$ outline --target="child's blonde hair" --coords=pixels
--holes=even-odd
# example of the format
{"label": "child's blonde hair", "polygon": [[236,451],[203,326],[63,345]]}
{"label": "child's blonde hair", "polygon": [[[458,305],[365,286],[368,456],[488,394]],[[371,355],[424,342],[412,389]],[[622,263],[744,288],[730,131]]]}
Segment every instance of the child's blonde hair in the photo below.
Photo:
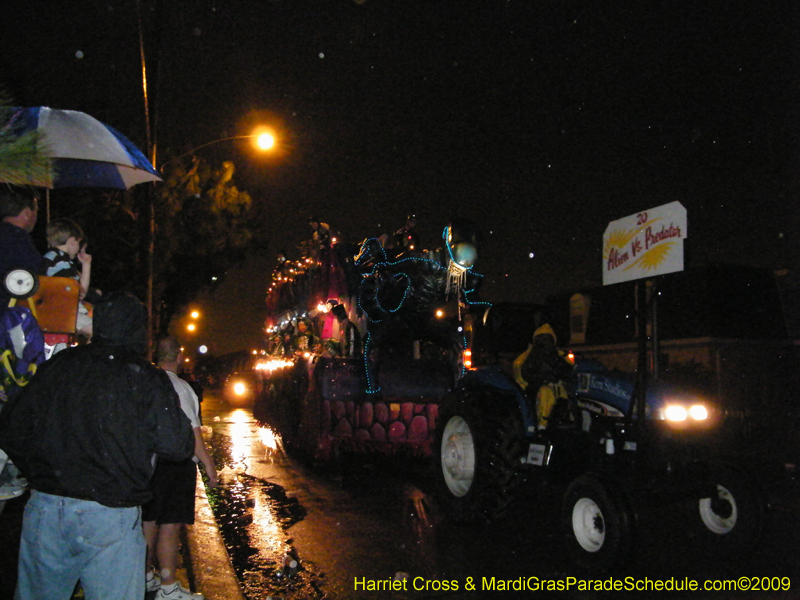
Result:
{"label": "child's blonde hair", "polygon": [[46,229],[46,234],[47,242],[50,247],[57,247],[65,244],[70,237],[74,237],[79,241],[83,240],[83,233],[80,227],[72,220],[65,218],[60,218],[48,222]]}

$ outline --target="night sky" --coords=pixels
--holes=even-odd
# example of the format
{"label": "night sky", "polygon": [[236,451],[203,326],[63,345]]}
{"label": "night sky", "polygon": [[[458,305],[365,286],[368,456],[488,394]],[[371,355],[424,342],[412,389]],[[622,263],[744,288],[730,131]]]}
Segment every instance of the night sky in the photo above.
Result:
{"label": "night sky", "polygon": [[[220,142],[200,151],[211,161],[234,160],[238,168],[235,182],[260,204],[271,231],[271,248],[247,263],[263,278],[245,277],[262,291],[277,248],[286,248],[292,259],[295,246],[309,234],[306,219],[316,213],[350,242],[398,229],[409,212],[418,214],[422,244],[433,248],[452,214],[478,220],[485,235],[477,270],[487,275],[482,294],[488,300],[539,301],[553,293],[600,284],[602,235],[609,222],[677,199],[688,210],[687,268],[714,262],[797,268],[800,71],[798,40],[800,5],[796,2],[572,2],[564,0],[368,0],[360,4],[350,0],[141,0],[151,110],[159,157],[178,153],[223,137],[248,134],[255,123],[268,122],[280,132],[281,152],[268,158],[254,156],[243,142]],[[145,149],[146,143],[136,3],[129,0],[50,2],[12,0],[3,8],[0,80],[18,104],[82,110],[116,127]],[[262,309],[263,292],[240,289],[231,277],[237,294],[252,294],[251,310]]]}

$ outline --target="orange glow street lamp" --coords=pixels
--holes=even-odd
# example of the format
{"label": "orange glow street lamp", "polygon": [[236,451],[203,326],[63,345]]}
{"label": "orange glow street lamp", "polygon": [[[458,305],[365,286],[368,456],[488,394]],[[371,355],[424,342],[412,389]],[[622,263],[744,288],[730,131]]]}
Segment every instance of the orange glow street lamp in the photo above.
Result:
{"label": "orange glow street lamp", "polygon": [[275,148],[277,141],[275,136],[272,131],[264,127],[259,127],[254,134],[227,137],[214,140],[198,146],[167,161],[159,167],[159,171],[169,164],[208,146],[227,141],[242,139],[252,139],[254,147],[261,151],[268,151]]}

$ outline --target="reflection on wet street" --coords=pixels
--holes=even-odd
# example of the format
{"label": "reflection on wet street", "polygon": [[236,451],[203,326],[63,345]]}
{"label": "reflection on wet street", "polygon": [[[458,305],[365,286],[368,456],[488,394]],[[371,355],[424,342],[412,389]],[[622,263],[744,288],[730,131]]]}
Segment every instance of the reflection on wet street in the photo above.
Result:
{"label": "reflection on wet street", "polygon": [[[438,563],[434,550],[436,526],[441,520],[433,503],[418,485],[424,476],[419,466],[399,461],[358,461],[340,468],[311,467],[285,455],[280,438],[254,420],[249,409],[231,407],[208,393],[202,407],[207,440],[220,473],[220,486],[207,493],[236,570],[247,598],[352,598],[354,579],[383,580],[435,573]],[[359,598],[411,598],[406,592],[357,593]]]}
{"label": "reflection on wet street", "polygon": [[[431,598],[463,599],[490,596],[479,588],[482,581],[559,580],[581,576],[564,556],[558,522],[560,494],[557,488],[531,487],[506,516],[491,525],[457,526],[441,515],[431,494],[432,478],[421,464],[389,458],[347,461],[338,467],[310,466],[285,455],[280,440],[254,420],[250,409],[230,407],[210,393],[203,402],[203,419],[209,444],[221,474],[221,486],[207,492],[245,595],[251,600],[268,598],[344,600],[349,599],[425,600]],[[792,591],[762,595],[758,598],[789,600],[800,597],[800,518],[796,502],[773,508],[765,541],[745,556],[729,559],[702,551],[691,527],[695,516],[691,506],[657,510],[637,521],[641,542],[632,563],[615,577],[651,578],[734,579],[741,576],[792,577]],[[406,591],[356,589],[356,581],[387,582],[408,577]],[[747,598],[747,593],[673,593],[669,598]],[[607,591],[572,591],[550,595],[585,600],[611,597]],[[464,585],[470,580],[479,587],[473,591]]]}
{"label": "reflection on wet street", "polygon": [[323,598],[312,570],[300,566],[296,550],[286,532],[293,525],[305,517],[306,512],[297,499],[288,497],[282,487],[248,473],[254,463],[284,459],[278,438],[268,430],[257,426],[248,410],[239,407],[222,416],[213,415],[211,445],[220,476],[220,485],[215,489],[208,490],[208,497],[243,589],[248,598],[263,598],[267,594],[284,597]]}

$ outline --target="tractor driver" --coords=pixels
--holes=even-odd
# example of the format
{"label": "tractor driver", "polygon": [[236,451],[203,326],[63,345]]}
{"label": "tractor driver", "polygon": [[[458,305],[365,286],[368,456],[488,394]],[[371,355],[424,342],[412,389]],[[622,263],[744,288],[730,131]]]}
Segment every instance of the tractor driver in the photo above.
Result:
{"label": "tractor driver", "polygon": [[549,424],[554,407],[560,398],[566,399],[566,391],[560,383],[568,378],[572,369],[572,365],[557,347],[557,340],[555,332],[549,324],[544,324],[534,331],[532,343],[528,347],[514,362],[514,378],[525,391],[532,397],[535,393],[537,420],[540,429],[546,428]]}

